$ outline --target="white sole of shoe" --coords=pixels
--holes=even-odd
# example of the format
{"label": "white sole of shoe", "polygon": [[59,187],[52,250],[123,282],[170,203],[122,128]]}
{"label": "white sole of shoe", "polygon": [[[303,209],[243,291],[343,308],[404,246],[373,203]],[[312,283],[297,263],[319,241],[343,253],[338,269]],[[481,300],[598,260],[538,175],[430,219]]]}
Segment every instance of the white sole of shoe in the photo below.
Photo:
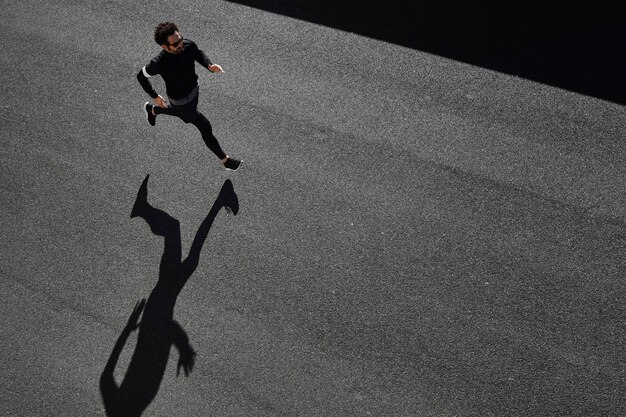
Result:
{"label": "white sole of shoe", "polygon": [[142,109],[146,116],[146,120],[150,126],[152,126],[149,122],[149,115],[147,110],[146,109],[146,105],[151,103],[147,102],[145,102],[143,106],[142,105]]}
{"label": "white sole of shoe", "polygon": [[235,169],[227,168],[225,167],[226,170],[231,171],[236,171],[241,168],[241,164],[242,165],[244,161],[242,160],[241,159],[239,166]]}

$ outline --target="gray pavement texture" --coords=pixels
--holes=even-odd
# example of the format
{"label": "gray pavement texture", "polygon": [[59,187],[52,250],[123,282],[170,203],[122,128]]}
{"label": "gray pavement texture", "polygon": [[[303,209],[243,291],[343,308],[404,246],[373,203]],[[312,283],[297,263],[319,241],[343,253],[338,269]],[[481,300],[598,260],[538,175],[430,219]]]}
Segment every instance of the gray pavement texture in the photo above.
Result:
{"label": "gray pavement texture", "polygon": [[[88,2],[67,0],[3,2],[0,18],[1,155],[0,159],[1,237],[0,416],[105,415],[97,381],[136,302],[147,297],[157,281],[164,239],[153,235],[143,219],[128,217],[142,179],[150,173],[149,202],[180,221],[184,254],[225,179],[231,178],[240,203],[239,215],[218,214],[204,246],[199,266],[177,300],[174,314],[198,355],[190,377],[176,376],[177,351],[173,350],[158,393],[145,412],[145,416],[557,416],[626,416],[625,375],[626,111],[623,106],[313,24],[222,1]],[[199,70],[201,87],[200,106],[227,152],[246,160],[241,171],[224,172],[192,126],[162,115],[153,129],[146,122],[140,107],[147,98],[134,76],[158,50],[151,37],[156,22],[176,20],[184,35],[196,41],[226,72],[218,75]],[[119,383],[123,379],[137,340],[131,333],[114,374]]]}

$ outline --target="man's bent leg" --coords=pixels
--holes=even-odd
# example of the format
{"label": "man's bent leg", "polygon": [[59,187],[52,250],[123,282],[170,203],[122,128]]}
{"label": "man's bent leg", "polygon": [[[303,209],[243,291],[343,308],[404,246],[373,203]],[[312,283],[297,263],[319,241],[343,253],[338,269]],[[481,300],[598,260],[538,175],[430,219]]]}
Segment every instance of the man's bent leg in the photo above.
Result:
{"label": "man's bent leg", "polygon": [[154,116],[155,115],[164,114],[174,116],[178,116],[178,114],[176,110],[171,106],[165,107],[161,107],[154,105],[152,109],[153,109]]}
{"label": "man's bent leg", "polygon": [[200,132],[205,143],[208,148],[221,160],[225,159],[226,155],[222,149],[217,139],[212,132],[212,127],[210,123],[202,113],[197,112],[197,116],[191,122]]}

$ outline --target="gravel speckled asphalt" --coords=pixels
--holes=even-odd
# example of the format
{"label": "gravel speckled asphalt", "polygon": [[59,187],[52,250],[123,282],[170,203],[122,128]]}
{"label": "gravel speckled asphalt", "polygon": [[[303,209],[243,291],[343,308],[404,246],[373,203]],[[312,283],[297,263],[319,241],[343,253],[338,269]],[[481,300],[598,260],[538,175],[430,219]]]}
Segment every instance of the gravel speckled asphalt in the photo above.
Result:
{"label": "gravel speckled asphalt", "polygon": [[[176,376],[177,353],[174,349],[158,394],[144,416],[318,416],[341,415],[403,416],[626,415],[625,365],[626,180],[626,107],[348,33],[222,1],[96,2],[29,0],[2,4],[0,31],[4,43],[0,57],[1,121],[0,197],[2,202],[0,327],[0,414],[10,416],[57,415],[105,415],[97,381],[135,303],[148,296],[157,280],[163,244],[142,219],[129,217],[137,190],[146,174],[150,174],[149,201],[180,221],[184,253],[226,178],[231,178],[241,203],[238,216],[219,214],[207,238],[198,268],[177,300],[175,315],[198,355],[190,377]],[[246,160],[240,172],[226,173],[206,148],[194,127],[161,115],[155,128],[148,126],[140,107],[147,98],[134,75],[159,50],[152,40],[152,29],[161,20],[174,20],[226,73],[214,75],[200,69],[200,106],[227,152]],[[137,337],[132,334],[114,372],[119,383],[123,379]]]}

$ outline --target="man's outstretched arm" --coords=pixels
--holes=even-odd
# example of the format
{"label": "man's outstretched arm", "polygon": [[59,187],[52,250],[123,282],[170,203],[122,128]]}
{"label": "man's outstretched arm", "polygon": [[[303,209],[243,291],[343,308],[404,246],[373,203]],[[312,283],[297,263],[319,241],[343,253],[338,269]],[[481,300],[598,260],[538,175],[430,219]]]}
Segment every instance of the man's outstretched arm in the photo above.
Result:
{"label": "man's outstretched arm", "polygon": [[213,64],[204,52],[193,42],[194,52],[194,58],[198,63],[212,72],[215,73],[224,72],[221,66],[217,64]]}

